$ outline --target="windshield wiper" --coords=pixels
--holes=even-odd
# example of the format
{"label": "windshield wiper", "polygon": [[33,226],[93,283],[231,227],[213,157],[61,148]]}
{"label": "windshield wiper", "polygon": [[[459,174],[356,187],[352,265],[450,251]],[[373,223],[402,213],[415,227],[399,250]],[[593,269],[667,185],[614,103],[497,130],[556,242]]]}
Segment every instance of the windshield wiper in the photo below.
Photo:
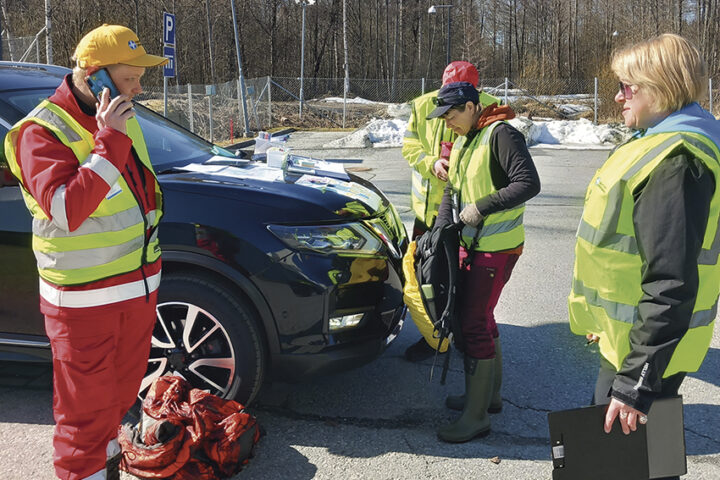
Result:
{"label": "windshield wiper", "polygon": [[234,152],[231,151],[213,144],[211,150],[212,154],[231,158],[236,158],[240,155],[240,151],[238,149]]}
{"label": "windshield wiper", "polygon": [[238,166],[238,167],[247,165],[250,161],[249,159],[233,158],[211,158],[202,163],[205,165],[219,165]]}

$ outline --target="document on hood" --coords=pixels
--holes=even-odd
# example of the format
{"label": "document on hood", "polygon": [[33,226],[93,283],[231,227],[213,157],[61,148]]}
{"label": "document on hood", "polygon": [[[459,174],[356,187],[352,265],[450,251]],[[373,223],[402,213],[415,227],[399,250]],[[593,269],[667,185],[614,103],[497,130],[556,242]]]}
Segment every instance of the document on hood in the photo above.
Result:
{"label": "document on hood", "polygon": [[279,169],[267,167],[265,164],[255,164],[251,163],[240,167],[221,165],[191,164],[181,167],[182,170],[194,172],[236,178],[251,179],[270,182],[279,181],[283,181],[283,172]]}
{"label": "document on hood", "polygon": [[374,210],[378,210],[382,203],[382,199],[378,194],[364,186],[354,182],[348,182],[325,176],[311,175],[306,174],[296,181],[295,184],[305,186],[323,191],[331,191],[349,198],[360,201]]}

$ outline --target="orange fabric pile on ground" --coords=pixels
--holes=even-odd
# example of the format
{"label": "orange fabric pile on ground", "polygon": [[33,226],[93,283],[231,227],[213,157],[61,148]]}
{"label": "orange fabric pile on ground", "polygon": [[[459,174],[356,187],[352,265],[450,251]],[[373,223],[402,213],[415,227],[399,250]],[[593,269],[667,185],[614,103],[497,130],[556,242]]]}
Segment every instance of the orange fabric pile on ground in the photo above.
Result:
{"label": "orange fabric pile on ground", "polygon": [[231,476],[240,471],[253,455],[254,448],[261,436],[261,430],[254,417],[245,412],[243,406],[235,401],[225,400],[201,390],[193,389],[188,382],[177,376],[164,376],[154,380],[142,405],[142,421],[135,427],[124,426],[120,428],[119,441],[123,454],[121,469],[143,478],[170,478],[174,480],[218,480]]}

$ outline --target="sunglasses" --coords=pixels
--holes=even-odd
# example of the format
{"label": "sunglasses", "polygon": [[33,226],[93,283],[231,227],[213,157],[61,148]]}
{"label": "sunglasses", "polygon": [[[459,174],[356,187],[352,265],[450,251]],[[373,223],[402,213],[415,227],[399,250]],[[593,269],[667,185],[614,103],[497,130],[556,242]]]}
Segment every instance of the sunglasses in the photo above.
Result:
{"label": "sunglasses", "polygon": [[433,97],[432,100],[435,106],[444,106],[449,104],[447,103],[446,103],[441,99],[437,97]]}
{"label": "sunglasses", "polygon": [[632,99],[633,95],[633,92],[630,84],[627,84],[623,82],[619,82],[619,91],[623,96],[624,98],[628,100]]}

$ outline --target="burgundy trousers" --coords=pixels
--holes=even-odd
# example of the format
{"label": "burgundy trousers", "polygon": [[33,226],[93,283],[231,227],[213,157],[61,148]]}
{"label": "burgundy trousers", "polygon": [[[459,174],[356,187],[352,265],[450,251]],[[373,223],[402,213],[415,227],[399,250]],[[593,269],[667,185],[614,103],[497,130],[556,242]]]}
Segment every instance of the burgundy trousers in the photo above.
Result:
{"label": "burgundy trousers", "polygon": [[520,255],[519,253],[485,252],[476,252],[471,265],[463,267],[462,262],[467,256],[465,249],[461,247],[460,255],[461,263],[461,289],[458,293],[459,313],[463,337],[465,345],[465,354],[473,358],[482,359],[491,359],[495,357],[495,347],[494,340],[499,334],[494,315],[494,311],[503,288],[510,278],[513,269]]}
{"label": "burgundy trousers", "polygon": [[154,292],[147,303],[132,309],[123,309],[123,303],[114,304],[112,309],[105,309],[105,314],[92,316],[83,315],[56,317],[45,315],[46,332],[51,342],[53,358],[53,380],[54,388],[53,411],[56,424],[53,439],[55,472],[58,478],[65,480],[81,479],[104,468],[106,460],[106,447],[109,441],[117,436],[119,424],[127,411],[134,403],[143,377],[147,369],[151,337],[156,317],[155,310],[157,296]]}

